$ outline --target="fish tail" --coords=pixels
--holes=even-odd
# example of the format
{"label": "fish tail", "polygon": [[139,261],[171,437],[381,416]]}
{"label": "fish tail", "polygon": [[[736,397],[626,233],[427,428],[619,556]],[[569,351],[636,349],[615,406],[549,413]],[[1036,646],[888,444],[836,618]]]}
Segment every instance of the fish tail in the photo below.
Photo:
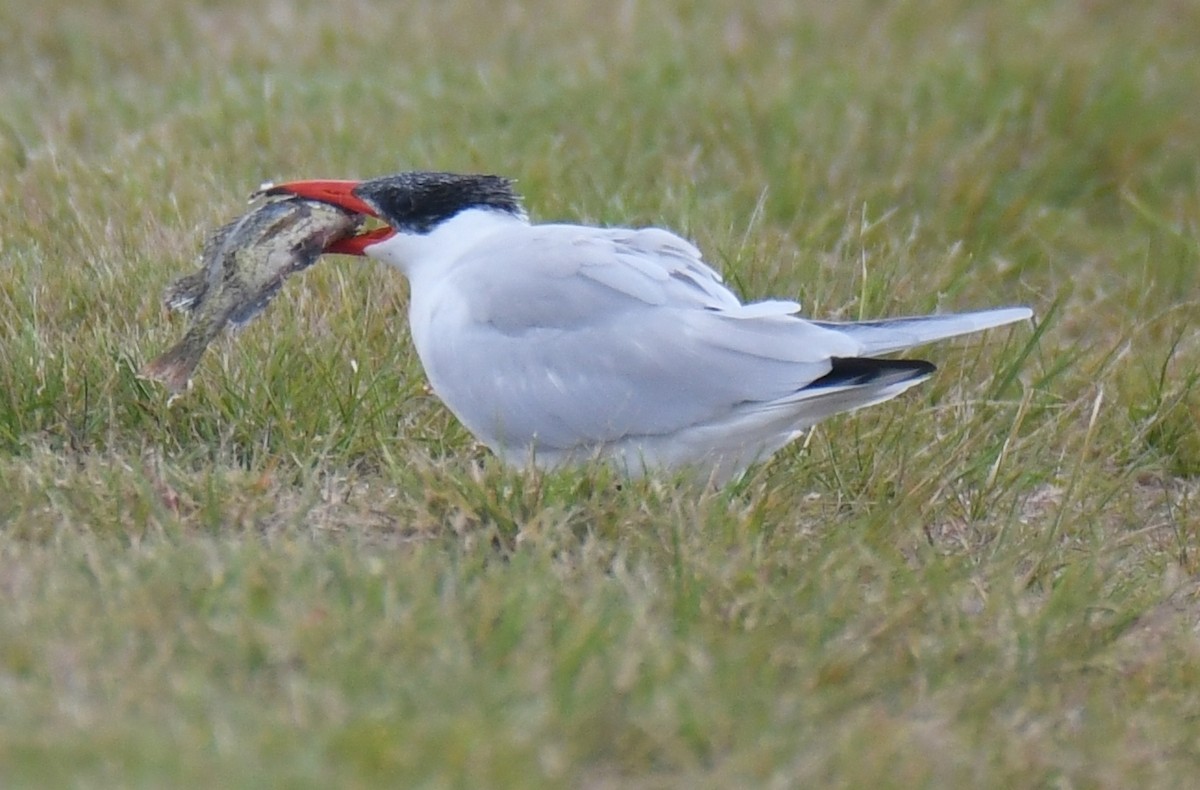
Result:
{"label": "fish tail", "polygon": [[185,339],[144,366],[140,372],[140,377],[161,382],[174,394],[186,390],[204,349],[203,344],[197,347]]}

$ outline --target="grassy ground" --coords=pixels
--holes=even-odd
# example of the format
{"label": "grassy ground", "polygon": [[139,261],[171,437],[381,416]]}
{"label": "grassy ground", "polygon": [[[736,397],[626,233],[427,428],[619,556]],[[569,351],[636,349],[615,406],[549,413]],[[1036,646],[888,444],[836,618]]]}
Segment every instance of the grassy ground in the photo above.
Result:
{"label": "grassy ground", "polygon": [[[0,10],[0,782],[5,786],[894,786],[1185,786],[1200,766],[1200,349],[1196,334],[1200,259],[1200,7],[1195,3],[744,2],[504,3],[285,3],[3,2]],[[798,297],[815,316],[871,316],[1030,303],[1039,323],[927,350],[942,372],[913,395],[818,428],[809,439],[720,493],[665,479],[618,485],[602,468],[542,475],[499,468],[427,392],[407,336],[403,279],[361,262],[333,258],[296,280],[253,327],[208,354],[191,393],[173,404],[133,372],[182,331],[157,305],[161,286],[190,268],[205,232],[235,214],[262,179],[372,176],[411,168],[495,171],[517,177],[535,218],[671,226],[693,237],[746,297]]]}

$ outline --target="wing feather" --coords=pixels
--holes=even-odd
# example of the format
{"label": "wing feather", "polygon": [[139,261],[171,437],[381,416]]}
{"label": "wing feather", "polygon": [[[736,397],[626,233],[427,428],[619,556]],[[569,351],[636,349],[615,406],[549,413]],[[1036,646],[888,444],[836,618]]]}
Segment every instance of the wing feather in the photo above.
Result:
{"label": "wing feather", "polygon": [[904,317],[856,322],[812,322],[819,326],[850,335],[863,344],[866,354],[884,354],[915,347],[924,344],[1030,319],[1033,311],[1023,307],[984,310],[967,313]]}

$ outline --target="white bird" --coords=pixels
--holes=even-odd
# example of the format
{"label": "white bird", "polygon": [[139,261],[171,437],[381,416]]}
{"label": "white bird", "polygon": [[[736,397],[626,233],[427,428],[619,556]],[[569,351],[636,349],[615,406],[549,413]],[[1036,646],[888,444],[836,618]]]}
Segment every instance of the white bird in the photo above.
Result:
{"label": "white bird", "polygon": [[740,301],[690,242],[662,228],[604,228],[567,224],[531,224],[510,181],[497,176],[412,172],[362,181],[295,181],[270,188],[267,194],[290,194],[322,201],[383,220],[387,225],[334,244],[325,251],[361,255],[394,265],[409,277],[411,336],[433,391],[474,435],[509,464],[549,467],[601,457],[636,476],[655,469],[690,467],[718,485],[764,459],[826,417],[893,398],[931,375],[936,367],[926,362],[875,358],[926,343],[1029,319],[1033,313],[1025,307],[847,323],[804,320],[793,300]]}

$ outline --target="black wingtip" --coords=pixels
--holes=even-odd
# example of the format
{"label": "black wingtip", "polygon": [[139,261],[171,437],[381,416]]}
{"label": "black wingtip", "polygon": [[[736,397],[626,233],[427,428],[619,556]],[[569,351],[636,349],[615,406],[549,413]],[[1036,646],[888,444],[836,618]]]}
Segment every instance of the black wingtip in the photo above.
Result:
{"label": "black wingtip", "polygon": [[833,368],[830,372],[810,384],[808,389],[831,387],[858,386],[873,384],[892,384],[924,378],[936,371],[936,366],[930,362],[919,360],[903,360],[868,358],[835,358],[831,360]]}

